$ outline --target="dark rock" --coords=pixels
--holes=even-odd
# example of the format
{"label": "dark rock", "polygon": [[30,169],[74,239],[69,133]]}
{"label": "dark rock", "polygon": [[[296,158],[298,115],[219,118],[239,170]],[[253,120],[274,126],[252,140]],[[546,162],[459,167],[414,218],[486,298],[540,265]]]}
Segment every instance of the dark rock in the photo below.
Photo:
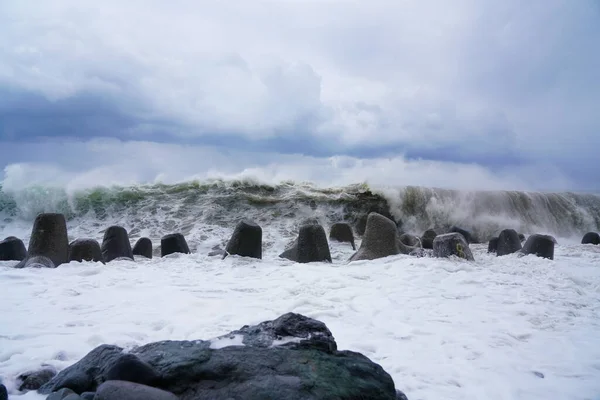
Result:
{"label": "dark rock", "polygon": [[398,245],[398,235],[395,223],[388,218],[377,213],[370,213],[368,219],[364,236],[360,248],[350,259],[350,261],[366,260],[370,260],[399,254],[400,252]]}
{"label": "dark rock", "polygon": [[0,384],[0,400],[8,400],[8,393],[6,387],[2,384]]}
{"label": "dark rock", "polygon": [[445,258],[452,256],[456,256],[470,261],[474,261],[474,257],[468,244],[463,235],[459,233],[449,233],[447,234],[439,235],[434,239],[433,246],[433,253],[434,257]]}
{"label": "dark rock", "polygon": [[[68,240],[66,222],[63,214],[49,213],[44,214],[39,214],[35,219],[29,244],[28,251],[28,258],[39,256],[51,259],[53,267],[57,267],[61,264],[68,262]],[[27,259],[23,259],[15,268],[22,268],[28,265]]]}
{"label": "dark rock", "polygon": [[544,377],[545,379],[545,375],[543,373],[536,371],[532,371],[534,375],[538,377],[543,379]]}
{"label": "dark rock", "polygon": [[397,391],[396,396],[396,400],[408,400],[407,396],[402,392],[398,390]]}
{"label": "dark rock", "polygon": [[[161,378],[154,387],[176,394],[180,400],[208,399],[219,400],[235,399],[254,400],[272,399],[301,400],[367,399],[374,400],[390,400],[401,399],[389,374],[380,366],[361,354],[350,351],[338,351],[333,335],[323,323],[298,314],[288,313],[272,321],[266,321],[254,326],[245,326],[238,330],[210,341],[163,341],[132,349],[130,353],[152,366]],[[55,390],[62,387],[59,383],[69,381],[69,375],[85,373],[89,375],[89,386],[83,390],[92,391],[99,386],[96,399],[104,400],[105,387],[121,381],[106,381],[106,374],[121,355],[121,348],[104,345],[90,353],[77,363],[65,369],[46,386]],[[133,395],[123,396],[113,398],[138,400]],[[119,384],[123,387],[134,387],[134,384]],[[148,394],[145,399],[154,399]]]}
{"label": "dark rock", "polygon": [[590,244],[599,245],[600,243],[600,236],[598,233],[594,232],[587,232],[583,237],[581,243],[584,244]]}
{"label": "dark rock", "polygon": [[118,258],[123,257],[133,260],[133,254],[127,231],[122,226],[110,226],[105,232],[101,248],[104,261],[107,263],[112,261]]}
{"label": "dark rock", "polygon": [[81,399],[78,395],[71,390],[67,388],[63,388],[49,395],[46,400],[76,400]]}
{"label": "dark rock", "polygon": [[67,388],[77,393],[82,393],[88,391],[96,391],[98,385],[102,382],[106,380],[106,375],[110,368],[119,360],[122,355],[122,348],[110,345],[101,345],[93,350],[77,363],[63,370],[55,377],[39,389],[39,393],[46,394]]}
{"label": "dark rock", "polygon": [[474,239],[472,234],[468,231],[464,229],[454,226],[450,229],[449,233],[460,233],[465,239],[468,244],[473,243],[474,243]]}
{"label": "dark rock", "polygon": [[14,268],[56,268],[52,260],[47,257],[41,256],[34,256],[26,259],[17,264]]}
{"label": "dark rock", "polygon": [[518,234],[515,230],[511,229],[504,229],[500,234],[498,238],[497,249],[497,256],[502,256],[514,253],[521,250],[522,246]]}
{"label": "dark rock", "polygon": [[104,263],[102,252],[99,244],[96,240],[92,239],[78,239],[69,244],[69,262],[74,261],[80,262],[85,261],[100,262]]}
{"label": "dark rock", "polygon": [[94,400],[96,392],[85,392],[80,395],[80,396],[82,400]]}
{"label": "dark rock", "polygon": [[437,235],[437,234],[434,229],[429,229],[422,234],[421,241],[422,247],[425,249],[433,249],[433,241]]}
{"label": "dark rock", "polygon": [[524,242],[526,239],[525,235],[521,233],[518,234],[518,235],[521,242]]}
{"label": "dark rock", "polygon": [[147,258],[152,259],[153,255],[153,248],[152,241],[146,237],[141,237],[135,244],[132,251],[133,255],[142,256]]}
{"label": "dark rock", "polygon": [[112,380],[100,385],[96,393],[95,400],[178,400],[178,397],[173,394],[163,390],[152,387],[126,381]]}
{"label": "dark rock", "polygon": [[498,249],[498,243],[499,239],[498,237],[494,237],[489,241],[488,246],[488,253],[496,253]]}
{"label": "dark rock", "polygon": [[132,354],[123,354],[115,360],[110,369],[105,373],[106,380],[115,380],[132,382],[144,385],[149,385],[151,386],[158,381],[159,377],[153,367],[142,361],[136,356]]}
{"label": "dark rock", "polygon": [[52,379],[58,373],[55,369],[51,367],[46,367],[37,371],[33,371],[27,372],[18,376],[19,386],[19,391],[24,391],[37,390]]}
{"label": "dark rock", "polygon": [[0,261],[20,261],[24,260],[27,256],[27,250],[22,240],[12,236],[10,236],[1,241],[0,242]]}
{"label": "dark rock", "polygon": [[355,242],[353,233],[352,229],[350,225],[346,223],[335,223],[330,227],[330,232],[329,239],[335,241],[345,243],[349,243],[352,245],[352,249],[356,250]]}
{"label": "dark rock", "polygon": [[185,238],[181,233],[173,233],[165,236],[161,238],[161,258],[171,254],[177,253],[190,254],[189,248]]}
{"label": "dark rock", "polygon": [[328,241],[325,231],[321,225],[302,225],[300,229],[298,237],[291,246],[278,256],[300,263],[319,262],[327,261],[332,262]]}
{"label": "dark rock", "polygon": [[523,246],[521,254],[525,255],[534,254],[539,257],[546,258],[553,260],[554,254],[554,247],[556,240],[552,236],[546,235],[536,234],[532,234],[527,240]]}
{"label": "dark rock", "polygon": [[420,239],[413,235],[405,233],[399,236],[398,243],[398,248],[402,254],[409,254],[416,249],[421,248],[421,244]]}
{"label": "dark rock", "polygon": [[[262,259],[262,228],[257,224],[247,220],[243,220],[238,223],[227,245],[225,250],[228,254],[254,258],[258,259]],[[222,257],[225,258],[226,254]]]}

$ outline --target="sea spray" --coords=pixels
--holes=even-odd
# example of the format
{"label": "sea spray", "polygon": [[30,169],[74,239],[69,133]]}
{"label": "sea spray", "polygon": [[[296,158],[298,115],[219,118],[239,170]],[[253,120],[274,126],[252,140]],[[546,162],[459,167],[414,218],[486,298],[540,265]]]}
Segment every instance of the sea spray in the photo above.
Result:
{"label": "sea spray", "polygon": [[277,185],[270,185],[250,180],[231,180],[215,179],[206,181],[192,181],[171,185],[161,184],[91,188],[71,191],[58,187],[32,186],[3,190],[0,186],[0,234],[20,236],[27,241],[32,220],[41,212],[59,212],[65,214],[68,221],[70,235],[73,239],[83,236],[100,240],[104,229],[111,225],[120,224],[128,230],[133,240],[144,235],[156,240],[168,233],[180,232],[186,235],[195,235],[197,240],[208,241],[219,231],[218,245],[228,236],[239,221],[244,218],[253,220],[265,229],[265,246],[284,240],[288,241],[296,235],[301,221],[314,217],[327,228],[335,222],[357,223],[369,211],[389,213],[398,221],[402,230],[419,235],[429,228],[445,231],[454,225],[470,230],[481,240],[486,240],[509,227],[525,234],[546,233],[561,237],[581,237],[585,232],[600,230],[600,196],[592,194],[521,192],[517,191],[464,191],[410,186],[406,187],[369,186],[363,183],[340,187],[318,187],[309,183],[283,182]]}

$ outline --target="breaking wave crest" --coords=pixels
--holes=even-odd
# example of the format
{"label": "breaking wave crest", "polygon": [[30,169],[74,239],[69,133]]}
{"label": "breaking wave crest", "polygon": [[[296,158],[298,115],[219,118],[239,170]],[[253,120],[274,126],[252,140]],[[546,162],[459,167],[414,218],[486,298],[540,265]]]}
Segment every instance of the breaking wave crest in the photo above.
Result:
{"label": "breaking wave crest", "polygon": [[547,233],[562,237],[580,236],[587,231],[598,231],[600,226],[600,196],[592,194],[523,192],[519,191],[465,191],[418,187],[371,187],[365,183],[339,187],[322,188],[309,183],[283,182],[277,185],[261,184],[251,180],[212,180],[208,181],[193,181],[172,185],[159,184],[124,187],[99,187],[70,193],[59,187],[32,186],[15,190],[0,188],[0,234],[19,234],[27,240],[32,219],[40,212],[61,212],[67,216],[70,235],[101,238],[103,230],[111,224],[120,224],[127,228],[132,238],[147,236],[155,240],[167,233],[177,231],[186,234],[196,232],[199,240],[206,240],[212,230],[231,229],[241,218],[249,218],[262,225],[267,232],[266,239],[277,237],[292,238],[302,220],[316,217],[324,226],[340,220],[355,224],[361,216],[371,211],[391,214],[407,232],[418,234],[429,228],[444,230],[455,224],[471,231],[482,240],[486,240],[504,228],[512,228],[524,233]]}

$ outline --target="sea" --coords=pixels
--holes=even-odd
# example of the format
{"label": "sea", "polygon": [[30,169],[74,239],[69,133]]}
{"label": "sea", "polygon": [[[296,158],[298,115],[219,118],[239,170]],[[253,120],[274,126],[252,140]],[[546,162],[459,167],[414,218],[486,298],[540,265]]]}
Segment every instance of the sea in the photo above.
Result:
{"label": "sea", "polygon": [[[165,184],[99,187],[71,191],[41,184],[17,189],[0,189],[0,238],[17,235],[27,245],[35,216],[44,212],[62,212],[67,220],[69,239],[90,238],[101,241],[106,228],[116,224],[127,229],[132,245],[139,237],[149,237],[154,243],[154,258],[103,264],[73,262],[54,269],[13,269],[15,262],[0,262],[0,380],[8,387],[10,399],[44,399],[39,394],[18,392],[18,375],[48,364],[59,370],[73,364],[98,345],[108,343],[128,348],[154,341],[211,339],[245,325],[270,320],[291,311],[324,321],[332,332],[340,348],[360,352],[381,365],[410,400],[448,399],[533,400],[537,399],[600,400],[600,246],[580,244],[585,232],[600,231],[600,196],[592,193],[552,193],[513,191],[471,191],[409,186],[371,186],[365,183],[335,187],[318,186],[307,182],[258,183],[252,180],[210,180]],[[471,231],[477,240],[471,246],[476,261],[395,256],[369,261],[347,262],[353,252],[350,244],[330,242],[333,263],[298,264],[279,257],[305,220],[316,219],[327,231],[334,222],[346,222],[355,225],[371,210],[394,217],[401,231],[418,235],[430,228],[442,233],[455,226]],[[487,241],[508,227],[526,235],[547,233],[557,238],[554,260],[514,254],[500,257],[487,252]],[[211,250],[225,246],[239,220],[252,220],[263,228],[263,259],[209,257]],[[160,257],[160,237],[177,232],[184,234],[192,253]]]}

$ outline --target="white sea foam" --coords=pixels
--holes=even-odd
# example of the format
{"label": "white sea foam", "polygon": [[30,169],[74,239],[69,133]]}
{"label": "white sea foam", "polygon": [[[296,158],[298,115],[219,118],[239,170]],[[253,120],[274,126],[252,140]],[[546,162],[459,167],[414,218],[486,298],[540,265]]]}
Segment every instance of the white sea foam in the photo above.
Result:
{"label": "white sea foam", "polygon": [[113,343],[128,348],[157,340],[190,340],[215,338],[246,325],[273,319],[287,312],[300,313],[324,321],[333,333],[340,348],[361,352],[384,367],[411,400],[426,399],[496,400],[523,399],[595,400],[600,394],[600,348],[597,341],[600,328],[600,247],[588,245],[558,245],[555,261],[512,255],[499,258],[486,254],[484,245],[473,245],[476,262],[396,256],[378,260],[343,263],[352,252],[349,245],[331,243],[334,264],[297,264],[268,255],[261,262],[232,256],[220,261],[198,253],[171,259],[142,260],[135,263],[117,262],[104,266],[88,263],[73,263],[54,269],[10,269],[5,262],[0,269],[0,374],[15,399],[37,399],[34,394],[20,397],[15,390],[15,376],[46,363],[61,369],[71,365],[100,343]]}

